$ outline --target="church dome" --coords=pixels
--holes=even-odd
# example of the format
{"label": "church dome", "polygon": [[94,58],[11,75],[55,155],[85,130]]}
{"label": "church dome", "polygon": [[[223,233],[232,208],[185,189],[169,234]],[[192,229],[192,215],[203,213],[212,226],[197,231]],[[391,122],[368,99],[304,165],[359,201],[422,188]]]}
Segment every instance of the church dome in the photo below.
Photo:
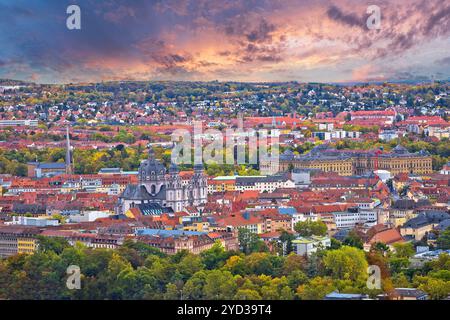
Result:
{"label": "church dome", "polygon": [[148,159],[150,160],[143,161],[140,166],[139,169],[139,173],[141,174],[143,173],[147,175],[158,175],[165,174],[166,169],[165,168],[159,161],[152,159],[154,160]]}
{"label": "church dome", "polygon": [[406,148],[400,145],[397,145],[393,150],[394,153],[399,154],[407,154],[408,152]]}
{"label": "church dome", "polygon": [[164,175],[166,171],[165,167],[162,163],[155,159],[154,154],[152,149],[150,149],[149,154],[149,158],[141,163],[138,171],[140,176],[147,176]]}

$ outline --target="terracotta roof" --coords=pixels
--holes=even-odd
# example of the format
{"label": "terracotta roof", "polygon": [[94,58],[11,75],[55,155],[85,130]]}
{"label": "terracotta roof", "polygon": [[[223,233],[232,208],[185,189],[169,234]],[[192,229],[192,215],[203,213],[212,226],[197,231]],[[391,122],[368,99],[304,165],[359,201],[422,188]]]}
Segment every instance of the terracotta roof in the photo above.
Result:
{"label": "terracotta roof", "polygon": [[259,234],[259,237],[263,239],[266,239],[279,238],[279,237],[281,234],[281,232],[275,231],[271,232],[267,232],[262,234]]}
{"label": "terracotta roof", "polygon": [[379,242],[387,244],[391,244],[399,242],[404,242],[404,240],[400,233],[397,229],[393,228],[389,228],[389,229],[384,228],[384,230],[378,230],[383,228],[382,227],[373,226],[378,228],[374,229],[375,233],[369,240],[368,242],[372,244],[373,243]]}
{"label": "terracotta roof", "polygon": [[231,215],[226,217],[220,218],[222,219],[217,220],[218,225],[224,226],[228,226],[228,225],[236,227],[253,224],[263,223],[261,218],[251,214],[248,217],[248,219],[245,219],[242,214],[234,214],[236,215]]}

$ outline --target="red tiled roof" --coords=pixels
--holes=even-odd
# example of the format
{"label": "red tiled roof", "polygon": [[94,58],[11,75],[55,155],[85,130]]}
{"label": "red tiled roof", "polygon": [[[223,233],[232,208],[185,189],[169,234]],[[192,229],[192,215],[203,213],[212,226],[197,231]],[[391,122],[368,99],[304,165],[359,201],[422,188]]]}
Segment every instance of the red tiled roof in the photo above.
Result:
{"label": "red tiled roof", "polygon": [[236,227],[253,224],[257,224],[262,222],[261,218],[254,215],[250,214],[249,219],[245,219],[242,214],[237,214],[233,215],[227,216],[217,220],[218,225],[224,226],[228,226],[228,225]]}
{"label": "red tiled roof", "polygon": [[399,242],[404,242],[404,240],[398,230],[393,228],[389,228],[391,229],[386,229],[376,233],[370,238],[369,243],[374,243],[379,242],[387,244],[391,244]]}

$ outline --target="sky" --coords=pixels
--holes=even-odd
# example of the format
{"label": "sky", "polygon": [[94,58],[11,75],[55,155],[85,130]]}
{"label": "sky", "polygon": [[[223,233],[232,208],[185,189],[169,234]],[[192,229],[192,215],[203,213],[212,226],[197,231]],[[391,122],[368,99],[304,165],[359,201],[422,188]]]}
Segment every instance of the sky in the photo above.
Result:
{"label": "sky", "polygon": [[[450,79],[450,0],[240,0],[48,0],[0,0],[0,78],[23,80],[41,83],[70,83],[115,80],[161,80],[274,82],[279,81],[321,82],[420,81]],[[67,6],[77,4],[81,10],[81,30],[69,30],[66,26]],[[376,4],[381,9],[380,29],[369,29],[367,7]]]}

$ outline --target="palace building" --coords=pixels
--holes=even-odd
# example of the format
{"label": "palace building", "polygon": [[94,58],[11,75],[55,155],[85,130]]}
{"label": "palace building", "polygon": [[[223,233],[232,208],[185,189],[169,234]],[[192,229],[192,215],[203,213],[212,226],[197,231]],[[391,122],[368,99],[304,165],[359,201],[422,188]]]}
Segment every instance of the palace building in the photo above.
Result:
{"label": "palace building", "polygon": [[392,152],[386,153],[379,152],[372,150],[366,151],[339,150],[328,148],[328,145],[321,145],[312,149],[308,154],[304,155],[296,156],[289,150],[280,155],[279,165],[282,172],[290,171],[295,168],[306,168],[319,169],[326,172],[335,172],[342,176],[363,175],[367,173],[371,173],[376,170],[387,170],[393,175],[400,173],[411,173],[420,175],[432,173],[432,158],[430,154],[423,150],[416,153],[410,153],[403,147],[399,145],[392,150]]}
{"label": "palace building", "polygon": [[141,163],[138,172],[139,184],[129,184],[119,198],[118,213],[124,214],[131,208],[135,207],[140,204],[153,203],[159,204],[162,207],[168,207],[177,212],[181,211],[188,206],[203,206],[207,200],[207,178],[204,173],[203,169],[203,165],[195,165],[193,174],[188,176],[187,179],[183,179],[177,166],[172,163],[168,172],[162,163],[155,159],[152,148],[149,152],[149,158]]}

